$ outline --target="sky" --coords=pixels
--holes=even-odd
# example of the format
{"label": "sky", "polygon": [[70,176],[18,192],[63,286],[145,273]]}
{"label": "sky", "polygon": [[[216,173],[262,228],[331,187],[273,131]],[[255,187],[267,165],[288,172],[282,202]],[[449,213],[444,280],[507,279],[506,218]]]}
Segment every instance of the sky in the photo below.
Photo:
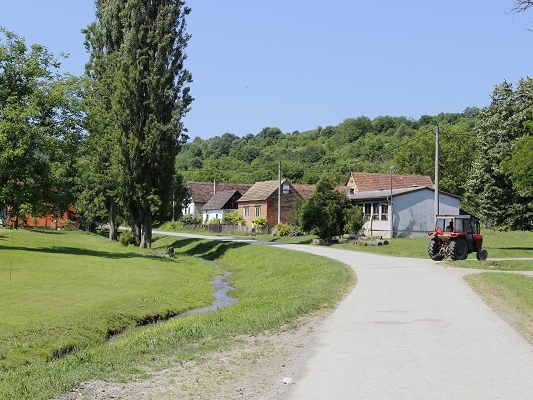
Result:
{"label": "sky", "polygon": [[[415,0],[393,1],[331,0],[327,1],[307,0],[188,0],[187,5],[193,10],[187,18],[187,30],[192,36],[188,45],[186,67],[192,74],[191,94],[195,98],[191,110],[183,120],[191,138],[205,139],[229,133],[239,136],[259,133],[264,127],[278,127],[284,134],[337,125],[348,118],[388,116],[403,116],[416,119],[423,115],[462,112],[468,107],[483,107],[490,104],[493,87],[505,81],[515,85],[522,79],[533,75],[533,9],[520,14],[512,14],[513,0]],[[18,1],[0,0],[0,25],[25,39],[28,44],[39,43],[56,55],[66,52],[70,56],[62,61],[61,71],[81,75],[88,58],[80,31],[96,19],[94,0],[30,0]]]}

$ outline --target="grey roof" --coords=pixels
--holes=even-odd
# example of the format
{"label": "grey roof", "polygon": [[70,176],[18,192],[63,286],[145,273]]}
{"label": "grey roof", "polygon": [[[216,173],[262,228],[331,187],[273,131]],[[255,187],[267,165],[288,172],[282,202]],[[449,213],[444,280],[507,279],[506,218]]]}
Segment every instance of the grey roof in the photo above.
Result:
{"label": "grey roof", "polygon": [[219,191],[212,196],[202,208],[204,210],[219,210],[223,209],[227,202],[237,193],[239,198],[241,195],[238,190],[225,190],[223,191]]}
{"label": "grey roof", "polygon": [[[355,201],[376,200],[389,199],[391,192],[390,190],[377,190],[375,191],[355,192],[357,193],[347,195],[350,199]],[[421,190],[427,190],[434,191],[434,188],[429,187],[425,186],[414,186],[414,187],[398,189],[393,189],[392,192],[393,197]],[[460,197],[450,194],[446,193],[446,195],[453,197],[459,198]]]}

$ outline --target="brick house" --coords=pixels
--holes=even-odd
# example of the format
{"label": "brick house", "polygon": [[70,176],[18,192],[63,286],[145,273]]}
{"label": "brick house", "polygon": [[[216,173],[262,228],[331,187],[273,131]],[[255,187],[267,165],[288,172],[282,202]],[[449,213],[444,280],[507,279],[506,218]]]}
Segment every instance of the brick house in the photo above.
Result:
{"label": "brick house", "polygon": [[[280,186],[280,180],[257,182],[237,201],[238,205],[238,212],[245,220],[246,226],[251,227],[253,221],[257,216],[266,219],[269,227],[275,226],[278,222],[278,193]],[[281,180],[281,187],[282,189],[280,206],[281,212],[280,221],[286,223],[290,213],[293,209],[295,202],[303,198],[301,194],[286,180]]]}

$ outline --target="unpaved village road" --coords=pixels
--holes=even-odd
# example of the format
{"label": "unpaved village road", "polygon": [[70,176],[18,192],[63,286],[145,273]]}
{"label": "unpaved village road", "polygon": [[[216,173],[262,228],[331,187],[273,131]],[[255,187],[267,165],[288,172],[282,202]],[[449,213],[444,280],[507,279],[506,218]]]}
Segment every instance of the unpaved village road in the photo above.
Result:
{"label": "unpaved village road", "polygon": [[429,260],[387,257],[316,246],[269,244],[275,246],[321,255],[344,262],[356,271],[358,282],[355,288],[314,333],[314,345],[290,385],[279,398],[297,400],[320,399],[368,399],[391,400],[402,399],[521,400],[533,398],[533,347],[484,303],[461,278],[475,271],[447,267]]}
{"label": "unpaved village road", "polygon": [[343,262],[354,268],[358,278],[357,286],[321,326],[316,334],[316,346],[305,367],[285,398],[292,399],[470,399],[493,399],[533,399],[533,347],[495,313],[471,290],[461,277],[473,271],[447,267],[429,260],[385,257],[339,250],[306,246],[305,251],[326,256]]}

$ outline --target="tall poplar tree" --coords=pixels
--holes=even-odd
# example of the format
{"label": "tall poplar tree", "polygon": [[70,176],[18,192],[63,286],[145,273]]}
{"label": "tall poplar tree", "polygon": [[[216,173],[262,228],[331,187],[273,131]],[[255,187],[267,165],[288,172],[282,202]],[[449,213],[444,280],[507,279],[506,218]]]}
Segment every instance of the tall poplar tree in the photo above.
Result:
{"label": "tall poplar tree", "polygon": [[[129,218],[134,238],[141,247],[150,247],[152,239],[152,225],[155,217],[164,211],[164,207],[170,203],[171,190],[174,173],[174,161],[180,147],[188,138],[182,121],[192,101],[189,84],[193,77],[183,64],[186,59],[185,49],[190,38],[186,31],[185,17],[191,12],[184,1],[170,0],[96,0],[96,21],[86,29],[86,46],[91,55],[86,71],[92,82],[92,100],[98,103],[89,114],[88,119],[94,129],[90,134],[105,137],[100,143],[108,148],[110,162],[116,186],[113,196]],[[99,119],[106,123],[94,123]]]}

